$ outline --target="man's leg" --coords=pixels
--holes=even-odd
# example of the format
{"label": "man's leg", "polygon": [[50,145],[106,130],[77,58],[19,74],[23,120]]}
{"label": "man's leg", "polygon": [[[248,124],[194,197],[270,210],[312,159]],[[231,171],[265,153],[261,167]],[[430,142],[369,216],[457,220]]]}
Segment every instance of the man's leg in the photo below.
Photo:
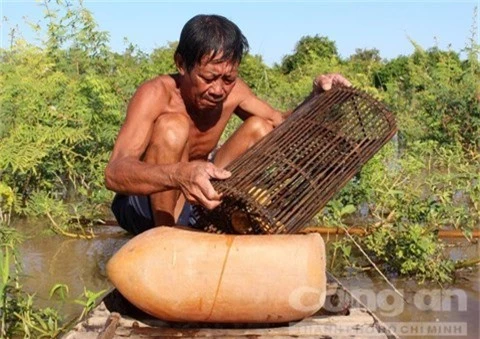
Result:
{"label": "man's leg", "polygon": [[251,147],[271,131],[273,130],[273,126],[270,123],[263,119],[258,117],[252,116],[245,120],[243,123],[220,148],[215,155],[214,163],[217,167],[224,168],[232,161],[238,157]]}
{"label": "man's leg", "polygon": [[[179,114],[163,114],[156,120],[151,139],[146,151],[144,160],[148,163],[155,164],[170,164],[188,160],[188,152],[189,122],[187,117]],[[163,192],[157,193],[150,195],[150,200],[155,226],[171,226],[175,225],[175,220],[180,212],[183,205],[183,199],[178,200],[181,195],[179,190],[171,190]],[[177,204],[182,206],[177,207]]]}

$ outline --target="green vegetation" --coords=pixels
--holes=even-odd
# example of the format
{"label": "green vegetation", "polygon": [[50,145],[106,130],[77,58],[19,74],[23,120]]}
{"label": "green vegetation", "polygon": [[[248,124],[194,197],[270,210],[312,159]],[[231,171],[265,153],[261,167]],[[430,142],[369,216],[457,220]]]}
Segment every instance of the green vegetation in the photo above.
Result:
{"label": "green vegetation", "polygon": [[[83,307],[79,318],[69,319],[64,319],[57,309],[51,307],[39,308],[35,306],[35,294],[26,293],[22,288],[20,277],[22,272],[20,259],[16,249],[25,238],[15,229],[0,221],[0,338],[56,338],[70,329],[76,321],[81,321],[93,309],[99,298],[107,291],[103,290],[96,292],[85,289],[83,293],[73,301]],[[50,290],[50,298],[59,298],[62,302],[68,297],[68,286],[61,284],[57,284]]]}
{"label": "green vegetation", "polygon": [[[293,109],[311,90],[313,76],[321,73],[340,72],[357,86],[385,101],[396,114],[400,131],[396,137],[364,167],[361,173],[345,187],[317,218],[319,222],[334,226],[343,225],[347,217],[363,214],[373,225],[368,236],[357,239],[364,249],[387,271],[445,282],[451,279],[454,266],[442,254],[442,243],[435,232],[443,228],[461,229],[468,239],[473,229],[479,226],[480,190],[479,166],[480,136],[480,84],[479,47],[474,26],[470,40],[463,51],[442,50],[437,47],[424,49],[413,41],[414,53],[389,60],[382,59],[378,50],[359,49],[346,60],[339,56],[335,42],[323,36],[301,37],[293,53],[284,57],[280,64],[269,68],[258,55],[247,55],[240,69],[241,76],[258,95],[280,109]],[[106,213],[113,194],[104,188],[103,171],[122,122],[128,101],[138,85],[157,74],[175,72],[173,60],[175,42],[147,54],[130,44],[122,54],[108,48],[108,33],[99,30],[90,12],[80,4],[76,7],[64,5],[59,1],[54,5],[47,1],[43,5],[46,14],[44,24],[31,26],[43,40],[40,47],[22,40],[17,30],[12,28],[10,46],[0,49],[0,106],[0,219],[5,222],[12,216],[48,217],[53,231],[67,235],[92,236],[89,227]],[[346,239],[334,246],[336,260],[356,268],[355,250]],[[234,119],[223,137],[228,136],[240,122]],[[362,205],[365,213],[356,212]]]}
{"label": "green vegetation", "polygon": [[23,292],[19,281],[20,263],[15,248],[22,239],[21,235],[14,229],[0,223],[0,315],[0,337],[5,338],[10,338],[16,335],[28,338],[32,337],[37,338],[52,338],[57,336],[61,330],[59,324],[60,316],[53,308],[37,309],[33,306],[34,296]]}

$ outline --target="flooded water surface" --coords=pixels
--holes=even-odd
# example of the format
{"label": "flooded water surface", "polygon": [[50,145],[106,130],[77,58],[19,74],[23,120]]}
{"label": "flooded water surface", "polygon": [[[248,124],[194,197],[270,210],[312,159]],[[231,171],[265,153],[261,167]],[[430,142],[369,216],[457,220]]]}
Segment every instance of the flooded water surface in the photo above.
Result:
{"label": "flooded water surface", "polygon": [[393,331],[401,337],[432,338],[444,337],[459,338],[480,338],[479,326],[480,284],[478,270],[459,274],[456,282],[443,288],[437,284],[419,284],[412,280],[395,279],[391,280],[395,287],[402,295],[398,294],[384,281],[375,276],[371,278],[366,275],[341,280],[348,290],[371,310]]}
{"label": "flooded water surface", "polygon": [[[81,299],[85,289],[96,292],[104,290],[109,291],[112,287],[106,276],[105,267],[108,260],[129,238],[127,234],[121,231],[118,227],[100,226],[95,230],[96,238],[89,240],[75,239],[49,233],[45,231],[45,226],[40,223],[34,224],[17,224],[23,233],[27,234],[27,238],[20,247],[20,252],[23,269],[22,286],[27,293],[36,293],[37,305],[41,307],[49,306],[60,310],[66,321],[81,314],[82,307],[73,301],[76,299]],[[50,290],[57,284],[64,284],[68,286],[69,293],[67,299],[63,302],[57,298],[50,298]]]}

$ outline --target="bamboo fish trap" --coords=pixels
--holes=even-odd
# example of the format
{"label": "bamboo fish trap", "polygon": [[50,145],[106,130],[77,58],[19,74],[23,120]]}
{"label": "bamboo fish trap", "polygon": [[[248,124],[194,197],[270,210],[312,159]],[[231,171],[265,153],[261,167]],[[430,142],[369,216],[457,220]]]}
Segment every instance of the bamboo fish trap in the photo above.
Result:
{"label": "bamboo fish trap", "polygon": [[199,206],[194,207],[193,215],[197,220],[195,227],[211,232],[245,234],[266,234],[295,233],[305,226],[327,203],[360,169],[379,149],[393,137],[397,130],[393,114],[381,103],[362,91],[354,88],[336,87],[328,91],[312,97],[297,107],[288,119],[227,167],[233,174],[228,180],[211,182],[215,189],[223,194],[222,204],[211,211]]}

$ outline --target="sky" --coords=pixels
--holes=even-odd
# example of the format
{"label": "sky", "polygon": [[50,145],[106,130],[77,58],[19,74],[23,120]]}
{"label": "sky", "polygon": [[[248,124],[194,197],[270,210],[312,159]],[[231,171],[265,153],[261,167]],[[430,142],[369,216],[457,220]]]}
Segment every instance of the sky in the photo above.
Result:
{"label": "sky", "polygon": [[[183,24],[196,14],[221,14],[237,24],[249,41],[251,54],[260,54],[268,65],[281,62],[282,57],[293,52],[296,44],[302,36],[311,35],[326,36],[335,41],[341,57],[347,57],[353,54],[357,48],[377,48],[383,58],[390,59],[398,56],[412,54],[413,48],[410,38],[424,48],[436,46],[442,49],[450,48],[459,52],[465,47],[470,37],[474,21],[474,8],[480,6],[480,0],[450,1],[353,1],[324,1],[320,0],[280,1],[219,0],[215,1],[105,0],[101,1],[85,0],[83,5],[91,11],[101,30],[109,32],[111,49],[120,52],[126,48],[125,38],[145,52],[178,40]],[[0,0],[1,17],[9,20],[2,20],[1,29],[1,46],[6,48],[9,43],[8,33],[13,25],[18,25],[24,38],[30,41],[35,39],[22,18],[26,17],[34,23],[43,19],[43,9],[35,0]],[[478,14],[476,21],[476,36],[478,41]]]}

